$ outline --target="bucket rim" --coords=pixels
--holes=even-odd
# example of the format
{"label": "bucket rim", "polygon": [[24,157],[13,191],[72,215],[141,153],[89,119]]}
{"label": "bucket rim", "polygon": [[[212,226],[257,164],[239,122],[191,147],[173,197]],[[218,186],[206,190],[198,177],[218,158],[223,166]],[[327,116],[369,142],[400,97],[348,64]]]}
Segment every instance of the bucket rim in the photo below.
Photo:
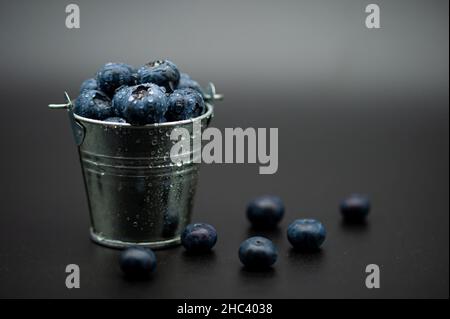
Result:
{"label": "bucket rim", "polygon": [[212,104],[208,103],[205,103],[207,110],[205,113],[197,117],[189,119],[169,122],[148,124],[142,125],[132,125],[128,123],[107,122],[105,121],[92,119],[80,116],[75,113],[73,113],[74,118],[79,121],[93,124],[118,127],[119,126],[135,129],[162,128],[163,127],[178,126],[203,120],[212,117],[214,108]]}

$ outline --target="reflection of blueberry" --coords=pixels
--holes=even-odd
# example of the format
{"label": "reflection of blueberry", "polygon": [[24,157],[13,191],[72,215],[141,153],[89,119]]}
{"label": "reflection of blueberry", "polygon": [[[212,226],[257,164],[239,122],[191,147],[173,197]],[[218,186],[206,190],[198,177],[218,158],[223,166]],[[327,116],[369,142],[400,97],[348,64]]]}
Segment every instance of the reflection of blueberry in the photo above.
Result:
{"label": "reflection of blueberry", "polygon": [[178,228],[179,222],[179,216],[173,211],[167,211],[164,215],[163,225],[162,232],[162,236],[167,238],[169,237],[173,237],[175,234]]}
{"label": "reflection of blueberry", "polygon": [[276,226],[282,218],[284,214],[284,205],[282,201],[279,197],[273,196],[262,196],[251,201],[247,207],[247,217],[254,227],[261,228],[272,228]]}
{"label": "reflection of blueberry", "polygon": [[117,88],[121,87],[123,85],[134,85],[136,81],[134,70],[131,66],[123,63],[106,63],[97,73],[96,78],[99,89],[104,92],[109,96],[112,96]]}
{"label": "reflection of blueberry", "polygon": [[132,277],[136,277],[140,278],[145,277],[149,275],[155,270],[156,266],[156,257],[153,251],[149,249],[140,247],[131,247],[126,249],[121,253],[119,262],[122,270],[127,276]]}
{"label": "reflection of blueberry", "polygon": [[364,220],[369,213],[371,207],[369,198],[367,196],[358,194],[353,194],[347,198],[342,201],[340,205],[340,209],[343,216],[346,220],[353,221],[360,221]]}
{"label": "reflection of blueberry", "polygon": [[167,109],[167,98],[164,89],[155,84],[147,83],[129,87],[121,88],[116,94],[113,100],[113,104],[115,112],[118,116],[122,117],[129,123],[133,125],[142,125],[154,123],[158,123],[164,121],[164,115]]}
{"label": "reflection of blueberry", "polygon": [[106,118],[104,121],[108,122],[121,123],[126,123],[126,120],[120,117],[108,117],[110,118]]}
{"label": "reflection of blueberry", "polygon": [[288,226],[287,235],[289,241],[294,248],[299,250],[308,251],[313,251],[319,249],[324,241],[326,236],[326,232],[325,228],[322,223],[316,220],[312,219],[298,219],[293,222]]}
{"label": "reflection of blueberry", "polygon": [[187,251],[192,252],[205,252],[211,250],[217,241],[217,233],[214,227],[208,224],[202,223],[197,223],[186,226],[181,236],[181,242]]}
{"label": "reflection of blueberry", "polygon": [[165,116],[167,121],[173,121],[184,120],[196,117],[202,114],[206,107],[203,98],[200,93],[194,90],[189,88],[183,89],[178,89],[173,92],[169,97],[168,102],[168,108],[167,112]]}
{"label": "reflection of blueberry", "polygon": [[86,80],[81,84],[80,89],[80,93],[86,90],[96,90],[98,89],[97,82],[95,79],[91,78]]}
{"label": "reflection of blueberry", "polygon": [[110,99],[102,92],[94,90],[85,90],[78,96],[74,103],[74,113],[81,116],[93,119],[102,120],[109,117],[113,116],[114,114]]}
{"label": "reflection of blueberry", "polygon": [[150,62],[138,69],[137,74],[138,79],[139,83],[154,83],[165,88],[167,92],[172,92],[177,86],[180,78],[180,74],[178,69],[175,64],[168,60],[155,60],[157,61]]}
{"label": "reflection of blueberry", "polygon": [[193,89],[197,91],[203,96],[203,90],[197,81],[193,80],[188,74],[184,73],[180,73],[180,80],[176,89],[189,88]]}
{"label": "reflection of blueberry", "polygon": [[276,246],[274,245],[272,241],[264,237],[256,236],[248,239],[241,243],[239,250],[239,258],[242,263],[248,268],[253,269],[263,269],[267,268],[271,266],[276,262],[278,254]]}

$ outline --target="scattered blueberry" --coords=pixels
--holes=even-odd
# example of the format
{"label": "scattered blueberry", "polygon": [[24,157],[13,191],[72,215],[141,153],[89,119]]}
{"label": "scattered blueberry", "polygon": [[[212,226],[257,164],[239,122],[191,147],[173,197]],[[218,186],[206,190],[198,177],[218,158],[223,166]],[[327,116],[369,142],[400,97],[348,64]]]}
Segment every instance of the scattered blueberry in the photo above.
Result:
{"label": "scattered blueberry", "polygon": [[109,96],[113,96],[116,89],[124,85],[136,85],[136,76],[133,68],[129,65],[122,63],[106,63],[97,73],[96,78],[99,89],[104,92]]}
{"label": "scattered blueberry", "polygon": [[205,110],[205,104],[203,98],[200,93],[190,88],[186,88],[184,89],[178,89],[173,92],[169,97],[168,102],[168,108],[165,117],[167,121],[175,121],[188,119],[196,117],[202,114]]}
{"label": "scattered blueberry", "polygon": [[369,213],[371,207],[369,198],[367,196],[358,194],[353,194],[341,202],[340,207],[341,212],[344,218],[349,221],[360,221],[364,220]]}
{"label": "scattered blueberry", "polygon": [[298,219],[293,222],[288,226],[287,235],[289,241],[294,248],[298,250],[307,251],[311,251],[318,250],[324,241],[326,236],[326,232],[325,228],[322,223],[316,220],[312,219]]}
{"label": "scattered blueberry", "polygon": [[273,196],[263,196],[255,199],[250,202],[247,207],[247,217],[253,226],[257,228],[273,228],[279,223],[283,216],[285,210],[284,205],[282,201],[279,197]]}
{"label": "scattered blueberry", "polygon": [[190,88],[195,90],[201,94],[203,97],[203,90],[197,81],[193,80],[188,74],[184,73],[180,73],[180,79],[178,84],[177,89]]}
{"label": "scattered blueberry", "polygon": [[179,82],[180,76],[179,70],[175,64],[168,60],[155,60],[157,61],[150,62],[138,69],[137,74],[138,79],[139,83],[154,83],[165,88],[167,92],[172,92],[177,86]]}
{"label": "scattered blueberry", "polygon": [[131,247],[126,249],[121,253],[119,262],[122,270],[126,276],[140,278],[149,276],[156,268],[156,257],[153,251],[147,248],[139,247]]}
{"label": "scattered blueberry", "polygon": [[97,82],[95,79],[91,78],[86,80],[81,84],[80,89],[80,93],[81,93],[86,90],[98,90]]}
{"label": "scattered blueberry", "polygon": [[149,83],[141,84],[131,87],[126,87],[119,89],[113,99],[113,104],[116,115],[125,119],[129,123],[133,125],[142,125],[162,122],[165,120],[164,115],[167,110],[167,98],[164,89],[155,84]]}
{"label": "scattered blueberry", "polygon": [[276,246],[274,245],[272,241],[264,237],[256,236],[248,239],[241,243],[239,250],[239,256],[240,260],[247,268],[252,269],[263,269],[267,268],[271,266],[276,262],[278,254]]}
{"label": "scattered blueberry", "polygon": [[104,121],[108,122],[121,123],[127,123],[126,120],[120,117],[108,117],[110,118],[106,118]]}
{"label": "scattered blueberry", "polygon": [[208,224],[202,223],[197,223],[193,224],[189,224],[184,230],[181,236],[181,242],[182,244],[188,252],[200,253],[201,252],[206,252],[212,249],[212,247],[216,244],[217,240],[217,233],[214,227]]}
{"label": "scattered blueberry", "polygon": [[114,111],[111,104],[111,100],[103,92],[95,90],[85,90],[78,96],[74,103],[74,113],[80,116],[93,119],[103,120],[114,115]]}

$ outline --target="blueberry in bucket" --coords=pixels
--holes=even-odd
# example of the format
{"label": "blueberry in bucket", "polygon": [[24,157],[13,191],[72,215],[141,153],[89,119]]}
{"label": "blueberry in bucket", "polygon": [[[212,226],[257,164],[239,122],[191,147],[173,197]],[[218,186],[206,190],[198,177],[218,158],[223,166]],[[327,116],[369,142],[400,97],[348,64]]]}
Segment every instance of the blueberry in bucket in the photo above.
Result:
{"label": "blueberry in bucket", "polygon": [[111,100],[103,92],[95,90],[85,90],[78,96],[74,103],[74,113],[80,116],[93,119],[103,120],[114,115],[114,111],[111,104]]}
{"label": "blueberry in bucket", "polygon": [[201,94],[203,97],[203,90],[197,81],[193,80],[188,74],[184,73],[180,73],[180,79],[178,84],[177,89],[190,88],[195,90]]}
{"label": "blueberry in bucket", "polygon": [[122,117],[129,123],[133,125],[142,125],[162,122],[165,120],[164,115],[167,109],[167,97],[164,89],[155,84],[149,83],[129,87],[121,88],[116,94],[113,100],[113,104],[116,115]]}
{"label": "blueberry in bucket", "polygon": [[122,63],[107,63],[97,72],[96,79],[99,89],[111,97],[113,96],[116,89],[124,85],[132,85],[136,84],[136,77],[134,69],[129,65]]}
{"label": "blueberry in bucket", "polygon": [[97,90],[98,88],[97,81],[93,78],[91,78],[86,80],[81,84],[80,89],[80,93],[86,90]]}
{"label": "blueberry in bucket", "polygon": [[196,223],[194,224],[190,224],[186,227],[181,235],[181,242],[185,249],[189,252],[196,253],[200,253],[210,251],[217,242],[217,233],[215,228],[211,225],[204,223]]}
{"label": "blueberry in bucket", "polygon": [[168,60],[158,60],[147,63],[137,70],[137,73],[138,80],[140,84],[146,83],[154,83],[165,88],[167,92],[172,92],[178,85],[180,78],[180,74],[178,69],[175,64]]}
{"label": "blueberry in bucket", "polygon": [[188,119],[196,117],[202,114],[206,110],[205,104],[203,98],[200,93],[193,89],[189,88],[175,90],[169,97],[168,102],[168,109],[165,115],[167,121],[175,121]]}
{"label": "blueberry in bucket", "polygon": [[138,278],[143,278],[147,277],[155,270],[156,266],[156,257],[153,251],[147,248],[139,247],[131,247],[126,249],[121,253],[119,261],[121,269],[127,277]]}
{"label": "blueberry in bucket", "polygon": [[274,245],[272,241],[264,237],[258,236],[249,238],[241,243],[239,250],[239,258],[242,263],[246,268],[251,269],[266,269],[273,265],[276,262],[278,254],[276,246]]}

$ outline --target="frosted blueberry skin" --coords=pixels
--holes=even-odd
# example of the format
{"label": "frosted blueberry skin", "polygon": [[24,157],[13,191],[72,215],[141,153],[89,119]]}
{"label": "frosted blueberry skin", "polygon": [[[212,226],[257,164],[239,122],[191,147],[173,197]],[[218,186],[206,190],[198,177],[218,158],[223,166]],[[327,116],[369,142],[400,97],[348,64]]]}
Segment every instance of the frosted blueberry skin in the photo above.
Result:
{"label": "frosted blueberry skin", "polygon": [[272,241],[264,237],[256,236],[248,239],[241,243],[239,250],[239,258],[242,263],[246,268],[251,269],[266,269],[273,265],[276,261],[278,256],[277,248]]}
{"label": "frosted blueberry skin", "polygon": [[181,242],[184,247],[188,252],[195,253],[202,253],[210,251],[213,248],[217,241],[217,232],[215,228],[211,225],[204,223],[196,223],[187,225],[181,235]]}
{"label": "frosted blueberry skin", "polygon": [[96,78],[98,89],[102,91],[106,94],[111,97],[114,95],[116,89],[124,85],[136,85],[136,79],[135,70],[129,65],[122,63],[107,63],[96,73]]}
{"label": "frosted blueberry skin", "polygon": [[282,201],[279,197],[273,196],[262,196],[253,200],[248,204],[246,213],[248,219],[251,223],[253,227],[258,228],[272,228],[276,227],[281,220],[284,215],[285,209],[284,205]]}
{"label": "frosted blueberry skin", "polygon": [[167,121],[175,121],[184,120],[197,117],[204,113],[206,107],[203,98],[200,93],[190,88],[186,88],[184,89],[177,89],[169,96],[168,101],[168,108],[165,117]]}
{"label": "frosted blueberry skin", "polygon": [[86,90],[98,90],[98,88],[97,81],[93,78],[91,78],[84,81],[83,82],[80,87],[80,93],[81,93]]}
{"label": "frosted blueberry skin", "polygon": [[122,117],[129,123],[133,125],[143,125],[147,124],[160,123],[165,121],[164,115],[167,110],[167,97],[164,89],[155,84],[149,83],[128,87],[121,87],[116,93],[113,99],[113,105],[116,116]]}
{"label": "frosted blueberry skin", "polygon": [[175,64],[168,60],[157,60],[148,63],[144,65],[137,70],[137,77],[139,83],[152,83],[156,84],[165,88],[167,92],[172,92],[178,85],[180,78],[180,72]]}
{"label": "frosted blueberry skin", "polygon": [[358,194],[353,194],[347,198],[342,201],[340,205],[340,209],[341,213],[345,220],[350,221],[362,221],[366,218],[369,213],[371,206],[369,198],[367,196]]}
{"label": "frosted blueberry skin", "polygon": [[109,117],[104,120],[105,122],[122,123],[127,123],[126,120],[120,117]]}
{"label": "frosted blueberry skin", "polygon": [[127,277],[138,278],[142,278],[147,277],[155,270],[157,261],[156,257],[153,251],[147,248],[139,247],[131,247],[122,251],[120,257],[119,261],[120,267],[123,272]]}
{"label": "frosted blueberry skin", "polygon": [[287,237],[294,249],[302,251],[315,251],[319,249],[323,243],[326,237],[326,232],[325,228],[322,223],[316,220],[312,219],[298,219],[291,223],[288,227],[287,233]]}
{"label": "frosted blueberry skin", "polygon": [[203,96],[204,95],[203,90],[198,82],[192,79],[188,74],[184,73],[180,73],[180,79],[178,84],[177,89],[190,88],[195,90],[201,94]]}
{"label": "frosted blueberry skin", "polygon": [[103,92],[95,90],[85,90],[78,96],[74,102],[74,113],[80,116],[92,119],[103,120],[110,117],[114,115],[114,111],[112,106],[111,101]]}

